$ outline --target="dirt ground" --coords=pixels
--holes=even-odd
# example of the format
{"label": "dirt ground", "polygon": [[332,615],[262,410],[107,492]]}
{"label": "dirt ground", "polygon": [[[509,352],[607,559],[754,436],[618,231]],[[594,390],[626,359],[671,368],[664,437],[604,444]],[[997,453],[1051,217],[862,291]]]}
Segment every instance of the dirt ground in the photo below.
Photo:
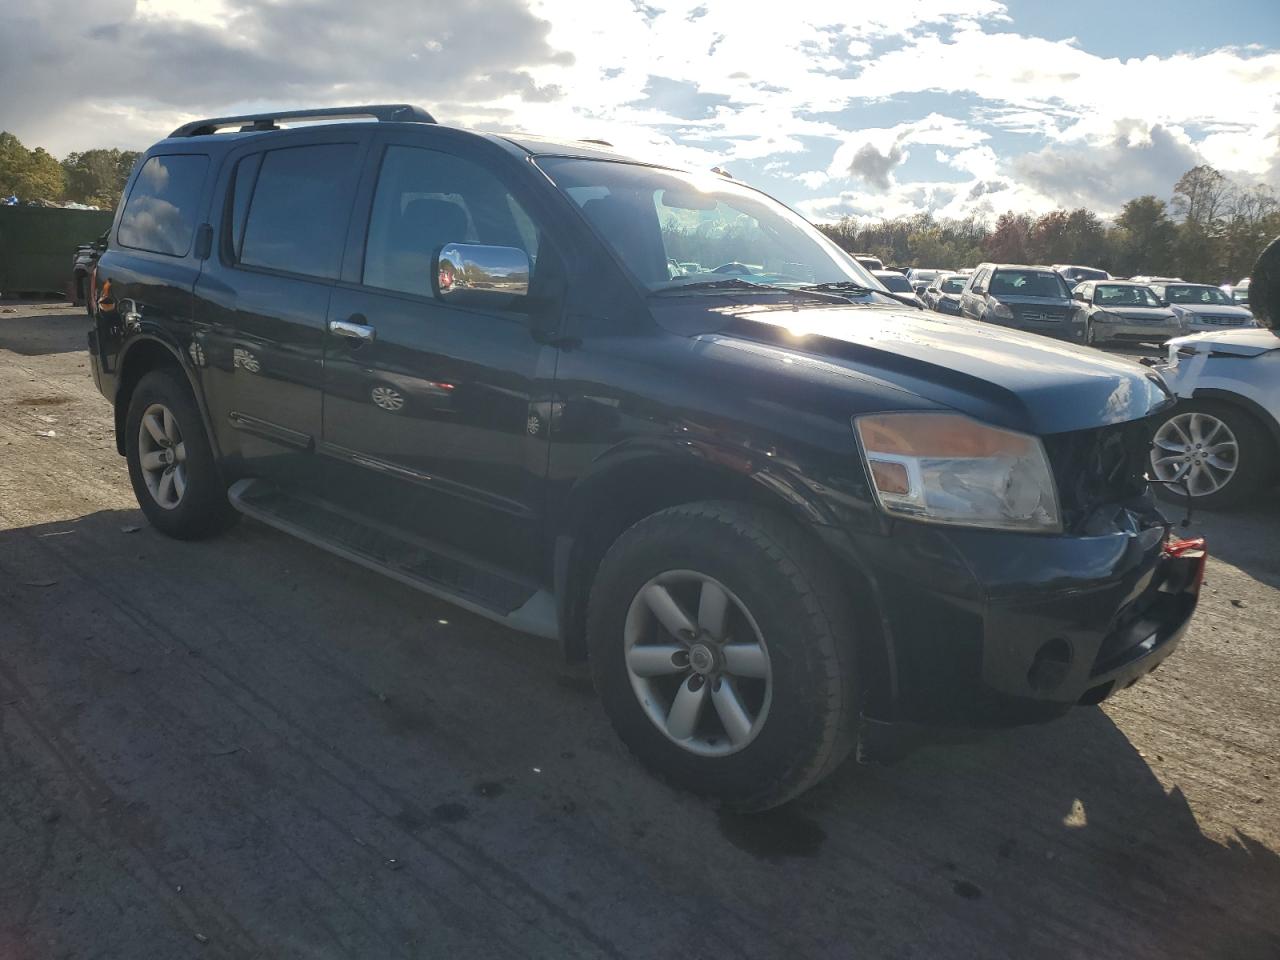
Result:
{"label": "dirt ground", "polygon": [[109,407],[92,386],[85,350],[86,317],[63,304],[0,304],[0,959],[77,957],[709,957],[979,957],[1280,958],[1280,496],[1249,512],[1197,518],[1213,552],[1204,598],[1188,639],[1163,669],[1100,708],[1079,708],[1064,720],[962,746],[929,748],[890,768],[847,767],[831,782],[781,812],[738,818],[665,788],[636,765],[613,736],[588,687],[561,676],[551,644],[512,633],[249,521],[215,542],[170,542],[145,526],[114,448]]}

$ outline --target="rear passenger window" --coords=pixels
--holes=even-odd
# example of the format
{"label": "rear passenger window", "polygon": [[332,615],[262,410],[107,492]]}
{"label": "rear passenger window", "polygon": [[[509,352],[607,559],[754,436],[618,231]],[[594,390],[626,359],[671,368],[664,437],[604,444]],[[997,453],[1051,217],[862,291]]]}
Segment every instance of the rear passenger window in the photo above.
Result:
{"label": "rear passenger window", "polygon": [[[338,277],[351,204],[351,188],[358,147],[354,144],[328,144],[277,149],[265,153],[248,203],[238,261],[246,265],[329,279]],[[233,230],[236,204],[233,198]],[[237,170],[237,187],[241,178]]]}
{"label": "rear passenger window", "polygon": [[366,285],[424,296],[432,295],[431,259],[441,246],[452,242],[507,246],[523,250],[535,264],[539,237],[535,225],[517,201],[493,174],[476,163],[430,149],[391,145],[384,154],[371,214],[366,246],[363,281]]}
{"label": "rear passenger window", "polygon": [[242,251],[245,223],[257,173],[262,160],[262,154],[258,153],[243,158],[237,163],[231,189],[231,210],[230,225],[227,237],[227,248],[233,260],[239,261]]}
{"label": "rear passenger window", "polygon": [[178,257],[185,256],[190,248],[197,217],[197,210],[209,161],[206,155],[186,154],[150,157],[143,165],[134,183],[122,213],[117,236],[119,242],[127,247]]}

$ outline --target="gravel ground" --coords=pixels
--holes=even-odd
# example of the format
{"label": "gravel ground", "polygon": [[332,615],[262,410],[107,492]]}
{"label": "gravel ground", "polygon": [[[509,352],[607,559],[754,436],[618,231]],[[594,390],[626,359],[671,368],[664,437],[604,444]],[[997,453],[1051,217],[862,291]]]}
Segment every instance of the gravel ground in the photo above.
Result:
{"label": "gravel ground", "polygon": [[246,520],[226,537],[197,545],[166,540],[145,525],[113,445],[109,407],[93,388],[84,347],[87,319],[66,305],[0,303],[0,958],[105,957],[1151,957],[1271,958],[1280,957],[1280,650],[1280,497],[1246,513],[1197,518],[1213,552],[1204,599],[1185,644],[1159,672],[1101,707],[969,745],[927,749],[890,768],[852,767],[791,807],[759,818],[734,817],[663,787],[635,765],[613,736],[588,687],[559,673],[552,644],[514,634]]}

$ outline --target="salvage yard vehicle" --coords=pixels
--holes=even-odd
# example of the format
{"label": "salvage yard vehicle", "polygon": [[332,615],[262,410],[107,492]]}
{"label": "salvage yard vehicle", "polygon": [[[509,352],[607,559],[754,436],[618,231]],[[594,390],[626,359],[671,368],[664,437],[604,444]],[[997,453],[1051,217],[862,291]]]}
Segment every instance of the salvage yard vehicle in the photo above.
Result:
{"label": "salvage yard vehicle", "polygon": [[1159,417],[1151,453],[1151,471],[1167,497],[1207,508],[1230,507],[1247,502],[1263,488],[1280,480],[1280,338],[1275,330],[1280,304],[1280,242],[1278,238],[1260,255],[1254,276],[1259,280],[1257,314],[1261,327],[1226,329],[1173,339],[1167,343],[1167,361],[1155,365],[1179,400]]}
{"label": "salvage yard vehicle", "polygon": [[922,295],[926,307],[943,314],[958,316],[960,311],[960,297],[966,282],[966,275],[957,274],[941,274],[930,283]]}
{"label": "salvage yard vehicle", "polygon": [[1076,312],[1070,291],[1061,275],[1048,267],[985,263],[980,265],[970,277],[960,296],[960,315],[983,322],[1035,333],[1061,340],[1083,343],[1087,337],[1087,327],[1084,318]]}
{"label": "salvage yard vehicle", "polygon": [[1132,282],[1111,280],[1104,282],[1083,282],[1072,291],[1077,319],[1084,319],[1087,343],[1099,346],[1111,343],[1161,343],[1188,330],[1183,321],[1150,287]]}
{"label": "salvage yard vehicle", "polygon": [[1226,327],[1255,327],[1253,315],[1248,308],[1236,302],[1222,290],[1210,285],[1179,282],[1151,284],[1151,288],[1177,314],[1187,330],[1191,332],[1214,331]]}
{"label": "salvage yard vehicle", "polygon": [[[96,385],[114,404],[117,441],[142,510],[157,530],[180,539],[212,536],[245,514],[496,622],[558,641],[568,662],[588,665],[611,722],[634,754],[678,786],[749,810],[777,806],[822,779],[855,748],[862,759],[888,755],[915,730],[1002,726],[1050,719],[1135,683],[1174,651],[1196,606],[1203,544],[1173,539],[1144,478],[1152,420],[1172,401],[1157,375],[1126,360],[902,307],[856,262],[790,209],[734,179],[636,162],[601,145],[451,129],[414,106],[371,106],[196,120],[149,149],[131,177],[98,270],[98,316],[89,338]],[[706,269],[673,278],[669,259]]]}
{"label": "salvage yard vehicle", "polygon": [[1106,270],[1084,266],[1060,264],[1054,264],[1051,269],[1059,273],[1067,282],[1068,286],[1073,287],[1083,282],[1110,280],[1111,276]]}

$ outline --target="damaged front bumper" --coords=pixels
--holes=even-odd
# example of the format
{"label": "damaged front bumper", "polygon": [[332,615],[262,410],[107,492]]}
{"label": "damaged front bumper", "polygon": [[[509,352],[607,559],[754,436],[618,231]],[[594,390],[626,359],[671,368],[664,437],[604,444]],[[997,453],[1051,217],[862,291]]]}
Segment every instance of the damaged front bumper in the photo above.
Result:
{"label": "damaged front bumper", "polygon": [[[893,696],[867,719],[863,754],[881,752],[895,739],[938,739],[939,730],[955,732],[1039,722],[1058,717],[1076,704],[1096,704],[1158,667],[1177,648],[1196,606],[1206,555],[1203,540],[1178,540],[1157,512],[1144,510],[1131,516],[1128,528],[1086,536],[1040,536],[902,524],[873,548],[878,551],[876,579],[892,666]],[[873,545],[861,544],[864,557]]]}

